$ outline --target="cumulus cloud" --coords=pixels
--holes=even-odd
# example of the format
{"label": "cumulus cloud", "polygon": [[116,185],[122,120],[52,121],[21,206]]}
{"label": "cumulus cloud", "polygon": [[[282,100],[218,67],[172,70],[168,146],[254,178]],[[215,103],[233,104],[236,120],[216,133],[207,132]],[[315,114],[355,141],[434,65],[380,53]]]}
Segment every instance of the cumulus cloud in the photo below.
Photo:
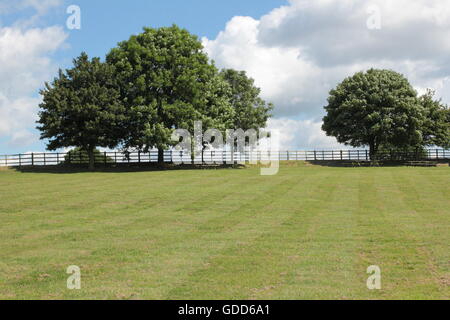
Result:
{"label": "cumulus cloud", "polygon": [[[376,0],[370,1],[342,0],[291,0],[288,5],[273,10],[259,19],[248,17],[235,17],[230,20],[223,31],[214,39],[202,38],[205,50],[219,67],[233,68],[247,71],[261,88],[263,97],[275,103],[275,121],[287,121],[286,118],[307,119],[296,123],[309,130],[300,129],[293,139],[296,145],[308,145],[308,140],[324,146],[336,146],[319,129],[328,92],[344,78],[358,71],[373,67],[393,69],[406,75],[419,92],[424,92],[426,88],[435,88],[445,101],[449,103],[450,74],[450,2],[438,0]],[[380,28],[368,28],[368,20],[379,13]],[[321,136],[320,141],[307,138],[308,131],[313,138]],[[286,135],[293,135],[291,130]]]}
{"label": "cumulus cloud", "polygon": [[30,132],[26,130],[20,130],[22,131],[17,131],[13,133],[10,141],[9,144],[10,145],[14,147],[19,146],[19,147],[22,146],[29,144],[30,141],[36,137]]}
{"label": "cumulus cloud", "polygon": [[[10,145],[17,146],[25,145],[37,138],[27,130],[35,127],[35,122],[37,118],[37,110],[40,99],[37,93],[44,83],[53,77],[57,68],[56,64],[52,61],[51,54],[62,47],[67,36],[61,27],[56,26],[43,28],[33,27],[25,27],[21,25],[0,27],[0,137],[10,139]],[[36,9],[38,13],[45,12],[46,8],[58,2],[50,0],[41,2],[28,0],[20,3]]]}
{"label": "cumulus cloud", "polygon": [[[321,66],[372,62],[376,63],[381,59],[396,61],[432,59],[434,63],[441,63],[449,60],[450,44],[446,40],[450,27],[450,7],[445,1],[437,0],[399,0],[393,1],[387,0],[365,1],[344,0],[334,1],[324,0],[312,1],[296,0],[291,2],[291,6],[282,10],[281,18],[277,16],[277,23],[271,23],[272,18],[270,14],[262,18],[258,39],[263,45],[301,48],[305,59],[311,60]],[[380,30],[375,30],[367,28],[367,21],[370,15],[379,13],[380,19]]]}
{"label": "cumulus cloud", "polygon": [[15,1],[7,0],[0,0],[0,14],[7,14],[15,11],[20,10],[31,8],[35,10],[35,15],[42,15],[47,13],[50,9],[58,6],[62,4],[62,0],[13,0]]}
{"label": "cumulus cloud", "polygon": [[342,147],[336,140],[335,138],[327,137],[321,129],[322,123],[311,120],[297,120],[286,118],[275,118],[268,121],[267,130],[277,130],[279,133],[279,146],[280,150],[316,150],[337,149]]}

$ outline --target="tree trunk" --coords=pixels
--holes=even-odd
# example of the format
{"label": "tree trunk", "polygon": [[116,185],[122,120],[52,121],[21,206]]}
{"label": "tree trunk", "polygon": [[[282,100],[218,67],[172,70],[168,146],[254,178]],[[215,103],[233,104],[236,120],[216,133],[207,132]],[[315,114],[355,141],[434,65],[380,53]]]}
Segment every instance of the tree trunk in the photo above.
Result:
{"label": "tree trunk", "polygon": [[92,171],[94,170],[95,166],[95,159],[94,150],[93,148],[89,148],[88,150],[89,164],[89,170]]}
{"label": "tree trunk", "polygon": [[159,148],[158,151],[158,163],[159,165],[163,165],[164,163],[164,150],[163,148]]}
{"label": "tree trunk", "polygon": [[203,164],[205,163],[204,158],[204,152],[207,147],[207,145],[205,144],[203,144],[202,149],[202,153],[201,157],[202,163]]}
{"label": "tree trunk", "polygon": [[370,150],[370,158],[372,161],[375,160],[378,152],[378,147],[375,142],[376,141],[374,141],[369,144]]}

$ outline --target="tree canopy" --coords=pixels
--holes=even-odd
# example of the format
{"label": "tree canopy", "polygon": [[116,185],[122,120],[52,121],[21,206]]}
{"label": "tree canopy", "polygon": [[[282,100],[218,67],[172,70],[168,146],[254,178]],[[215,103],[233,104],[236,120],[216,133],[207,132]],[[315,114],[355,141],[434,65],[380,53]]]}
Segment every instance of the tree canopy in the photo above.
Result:
{"label": "tree canopy", "polygon": [[425,113],[425,121],[423,124],[422,133],[425,146],[438,146],[444,148],[450,148],[450,110],[448,106],[442,104],[441,100],[434,100],[435,92],[429,89],[426,94],[422,95],[418,100],[424,109]]}
{"label": "tree canopy", "polygon": [[260,89],[254,86],[254,81],[244,73],[229,69],[220,72],[204,52],[202,45],[197,36],[190,34],[187,30],[174,26],[155,29],[146,27],[141,34],[131,36],[128,40],[121,42],[107,54],[105,64],[98,58],[89,59],[85,52],[74,60],[74,67],[64,72],[60,70],[59,75],[51,84],[46,83],[41,93],[43,97],[38,128],[41,132],[41,139],[48,139],[48,149],[53,150],[63,147],[79,147],[89,155],[91,169],[94,164],[94,152],[96,147],[105,147],[114,148],[119,146],[124,150],[135,149],[145,151],[156,147],[159,151],[158,161],[163,162],[163,150],[176,143],[172,139],[172,134],[175,129],[185,129],[194,132],[194,121],[202,121],[204,127],[217,129],[225,133],[226,129],[240,128],[244,130],[261,128],[265,126],[273,106],[260,98]]}
{"label": "tree canopy", "polygon": [[123,132],[122,128],[125,121],[124,108],[120,99],[118,84],[114,80],[114,70],[111,65],[101,62],[99,58],[89,59],[86,53],[82,53],[79,57],[73,60],[74,67],[65,71],[60,70],[58,75],[51,84],[46,83],[45,88],[40,92],[43,97],[43,101],[40,105],[38,128],[41,132],[41,139],[48,139],[47,149],[54,150],[64,147],[77,146],[88,153],[90,168],[94,168],[94,151],[96,147],[107,147],[112,148],[116,147]]}
{"label": "tree canopy", "polygon": [[235,112],[233,120],[233,128],[246,130],[251,129],[257,130],[266,126],[267,121],[271,115],[270,113],[274,107],[271,103],[267,103],[260,97],[261,89],[255,86],[254,79],[247,76],[245,71],[238,71],[231,69],[224,69],[219,74],[227,81],[231,88],[231,104],[233,107]]}
{"label": "tree canopy", "polygon": [[107,62],[115,66],[117,78],[120,84],[121,99],[126,107],[127,116],[129,120],[127,124],[127,135],[123,140],[123,146],[147,150],[155,147],[159,149],[159,161],[162,161],[162,151],[173,143],[171,135],[174,128],[193,129],[193,123],[198,120],[218,126],[223,126],[227,118],[233,117],[234,112],[227,97],[227,87],[217,76],[219,71],[209,60],[208,56],[202,51],[203,47],[197,36],[190,34],[187,30],[174,26],[155,29],[145,27],[143,33],[131,36],[129,40],[122,42],[107,55]]}
{"label": "tree canopy", "polygon": [[399,73],[389,70],[370,69],[366,72],[359,72],[352,76],[347,78],[329,93],[328,104],[325,108],[327,114],[324,118],[323,130],[330,136],[336,137],[337,141],[354,147],[369,146],[372,158],[376,155],[378,150],[383,144],[392,145],[398,147],[420,145],[424,142],[423,128],[426,118],[424,109],[417,97],[417,93],[405,77]]}

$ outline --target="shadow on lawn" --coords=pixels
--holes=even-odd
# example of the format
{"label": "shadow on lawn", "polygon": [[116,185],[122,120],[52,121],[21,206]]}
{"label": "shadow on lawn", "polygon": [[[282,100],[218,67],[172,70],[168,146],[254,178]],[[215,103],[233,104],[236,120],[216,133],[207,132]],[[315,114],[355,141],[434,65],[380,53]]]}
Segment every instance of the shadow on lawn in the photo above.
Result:
{"label": "shadow on lawn", "polygon": [[448,166],[450,160],[431,160],[409,161],[349,161],[351,160],[337,161],[339,160],[334,161],[330,160],[331,161],[307,161],[311,165],[317,166],[332,167],[341,167],[345,168],[366,167],[427,167]]}
{"label": "shadow on lawn", "polygon": [[[10,169],[23,173],[42,173],[65,174],[88,173],[92,172],[101,173],[119,173],[138,172],[161,171],[190,170],[212,170],[235,169],[240,169],[256,167],[263,167],[260,165],[245,165],[239,164],[231,165],[227,164],[221,165],[183,165],[165,164],[161,166],[156,163],[138,164],[127,164],[98,165],[94,171],[90,171],[85,164],[79,165],[67,165],[35,166],[10,167]],[[450,160],[409,162],[401,161],[385,161],[381,162],[359,161],[347,161],[332,160],[328,161],[280,161],[280,168],[317,166],[326,167],[352,168],[365,167],[428,167],[449,166]]]}
{"label": "shadow on lawn", "polygon": [[92,172],[84,165],[64,165],[42,166],[33,166],[11,167],[11,169],[22,173],[42,173],[61,174],[92,173],[121,173],[138,172],[161,171],[190,170],[209,170],[232,169],[241,169],[246,167],[242,165],[179,165],[167,164],[163,165],[153,164],[142,164],[138,165],[128,164],[113,164],[115,165],[102,166],[98,166]]}

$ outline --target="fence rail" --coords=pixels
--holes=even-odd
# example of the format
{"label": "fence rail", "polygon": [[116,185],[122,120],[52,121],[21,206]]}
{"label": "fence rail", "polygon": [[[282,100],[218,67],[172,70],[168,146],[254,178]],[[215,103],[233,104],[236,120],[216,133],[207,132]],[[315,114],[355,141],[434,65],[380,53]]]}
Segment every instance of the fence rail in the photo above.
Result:
{"label": "fence rail", "polygon": [[[202,162],[210,164],[213,163],[225,163],[259,161],[370,161],[370,155],[368,150],[339,150],[307,151],[252,151],[238,152],[209,150],[204,152]],[[45,166],[65,164],[88,164],[88,159],[85,153],[71,153],[33,153],[6,155],[0,155],[0,166]],[[125,164],[135,164],[156,163],[158,160],[158,151],[151,151],[146,153],[142,152],[104,152],[96,154],[95,161],[96,165]],[[438,149],[430,149],[425,151],[413,152],[388,152],[378,153],[377,160],[394,161],[419,160],[446,160],[450,159],[450,150]],[[169,150],[164,152],[164,161],[167,163],[189,163],[192,161],[190,153],[173,150]]]}

